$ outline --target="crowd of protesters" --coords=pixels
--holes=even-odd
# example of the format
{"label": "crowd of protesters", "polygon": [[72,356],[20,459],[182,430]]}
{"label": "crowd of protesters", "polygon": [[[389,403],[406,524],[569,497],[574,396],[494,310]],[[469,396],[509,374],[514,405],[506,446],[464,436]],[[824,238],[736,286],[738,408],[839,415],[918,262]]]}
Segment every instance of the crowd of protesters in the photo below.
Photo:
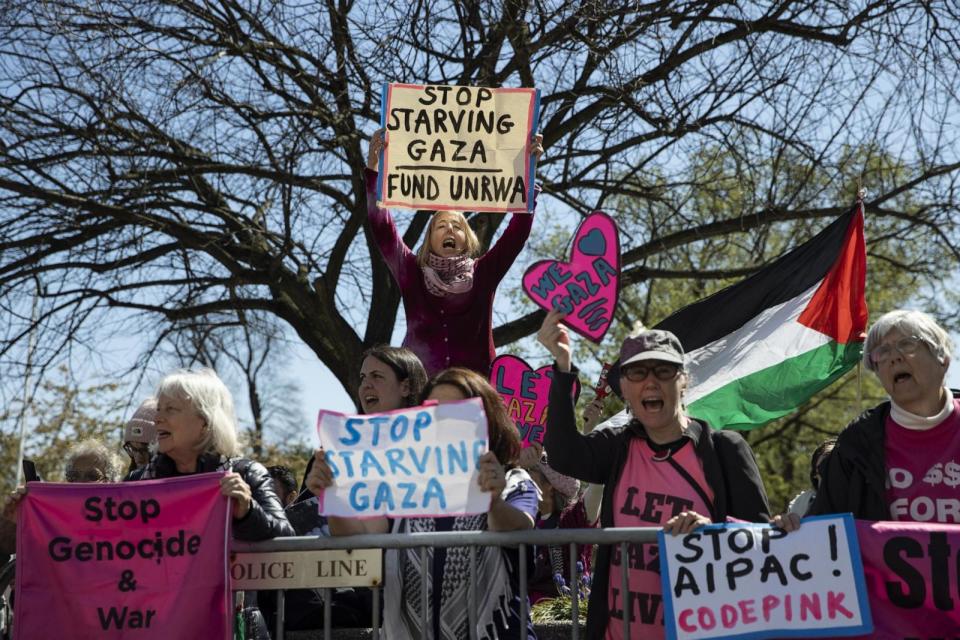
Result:
{"label": "crowd of protesters", "polygon": [[[620,345],[616,387],[628,414],[617,424],[594,429],[602,407],[595,402],[580,411],[588,425],[578,428],[577,398],[571,393],[578,376],[569,334],[558,311],[547,313],[537,337],[553,361],[545,444],[522,448],[520,436],[487,375],[493,352],[490,318],[496,286],[520,251],[533,224],[533,215],[516,214],[501,239],[488,253],[478,257],[478,241],[461,213],[441,212],[431,218],[422,249],[416,254],[403,243],[388,212],[378,207],[372,187],[385,137],[378,131],[371,142],[367,176],[370,222],[374,239],[399,286],[407,313],[406,347],[377,346],[359,360],[358,405],[364,413],[388,412],[430,401],[441,403],[479,397],[488,423],[489,450],[480,457],[476,474],[479,488],[491,496],[489,511],[477,515],[427,518],[327,518],[318,512],[318,497],[336,481],[323,448],[310,459],[301,486],[287,467],[266,467],[242,455],[231,393],[212,369],[170,373],[130,420],[135,434],[149,426],[154,444],[129,438],[124,448],[132,459],[125,481],[169,478],[222,470],[221,493],[231,498],[234,537],[254,541],[279,536],[513,530],[602,527],[658,527],[675,536],[730,519],[778,525],[789,532],[800,527],[802,515],[852,512],[859,519],[958,523],[957,495],[945,484],[889,482],[894,472],[921,479],[928,468],[960,455],[960,399],[943,386],[953,347],[946,332],[928,315],[915,311],[893,311],[873,323],[866,340],[862,363],[878,377],[890,400],[865,412],[811,456],[811,487],[782,514],[772,513],[753,452],[741,435],[687,415],[683,400],[689,374],[684,350],[674,333],[658,330],[638,330]],[[589,587],[587,638],[621,638],[624,601],[662,601],[659,563],[634,563],[633,558],[656,557],[656,550],[634,544],[625,558],[618,548],[581,546],[573,560],[567,547],[543,545],[533,550],[527,590],[520,587],[520,559],[516,548],[482,547],[477,551],[477,630],[479,638],[535,637],[528,606],[540,600],[565,596],[583,584],[570,584],[571,562]],[[383,616],[385,638],[459,639],[469,636],[467,549],[429,549],[425,576],[420,574],[420,550],[390,549],[385,555]],[[120,479],[120,460],[101,444],[83,442],[66,455],[66,479],[71,482],[112,482]],[[340,589],[333,594],[332,613],[336,626],[368,626],[372,617],[372,599],[364,589]],[[323,624],[323,598],[309,588],[287,596],[285,615],[288,629],[316,628]],[[663,610],[633,624],[639,638],[663,637]],[[25,489],[19,487],[5,504],[4,518],[12,523]],[[260,599],[268,619],[277,614],[272,600]],[[539,136],[530,145],[533,156],[542,153]],[[11,545],[8,525],[3,543]]]}

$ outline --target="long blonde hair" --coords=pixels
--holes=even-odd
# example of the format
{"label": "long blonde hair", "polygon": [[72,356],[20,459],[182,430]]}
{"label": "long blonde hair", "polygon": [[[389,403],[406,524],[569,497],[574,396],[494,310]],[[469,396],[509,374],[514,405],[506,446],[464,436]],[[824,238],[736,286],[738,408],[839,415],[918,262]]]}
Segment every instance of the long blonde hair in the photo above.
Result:
{"label": "long blonde hair", "polygon": [[417,263],[421,268],[427,265],[428,259],[431,252],[430,245],[430,240],[435,222],[441,214],[453,214],[463,226],[466,239],[466,244],[463,255],[473,258],[479,254],[480,248],[480,243],[475,233],[468,223],[463,213],[459,211],[436,211],[431,218],[427,228],[424,240],[417,252],[416,257]]}

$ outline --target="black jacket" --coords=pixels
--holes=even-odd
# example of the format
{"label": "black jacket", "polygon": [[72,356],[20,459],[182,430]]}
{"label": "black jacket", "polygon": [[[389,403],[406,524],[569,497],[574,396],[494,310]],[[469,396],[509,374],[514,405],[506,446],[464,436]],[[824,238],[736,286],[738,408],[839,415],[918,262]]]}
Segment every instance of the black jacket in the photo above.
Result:
{"label": "black jacket", "polygon": [[[891,407],[890,402],[886,401],[864,412],[848,425],[838,436],[836,445],[820,469],[821,479],[817,495],[807,515],[818,515],[851,512],[855,518],[873,521],[891,520],[886,497],[885,425]],[[952,390],[954,398],[960,397],[960,391]]]}
{"label": "black jacket", "polygon": [[[626,463],[631,439],[647,437],[642,424],[635,419],[624,427],[599,430],[584,436],[577,431],[571,388],[577,376],[575,372],[565,373],[554,368],[550,393],[547,426],[544,443],[551,467],[560,472],[591,483],[604,485],[599,524],[603,527],[613,527],[613,501],[618,481]],[[741,436],[733,432],[712,430],[702,422],[692,420],[686,431],[702,464],[705,477],[714,494],[713,517],[722,522],[728,516],[754,522],[766,522],[769,518],[769,508],[762,480],[751,449]],[[597,551],[592,588],[590,595],[586,633],[588,639],[602,640],[608,619],[607,597],[611,549],[608,545],[599,545]]]}
{"label": "black jacket", "polygon": [[839,434],[836,445],[820,468],[821,478],[816,497],[806,515],[817,515],[851,512],[855,518],[874,521],[890,519],[885,497],[885,423],[890,411],[890,402],[884,402],[861,414]]}
{"label": "black jacket", "polygon": [[[197,473],[231,470],[239,473],[251,489],[252,499],[250,510],[242,519],[233,519],[233,535],[237,540],[258,541],[281,536],[296,536],[296,533],[286,517],[279,499],[274,491],[272,479],[264,466],[257,462],[243,458],[228,458],[207,452],[198,458]],[[185,475],[177,472],[174,460],[163,454],[156,454],[146,467],[134,470],[127,475],[124,481],[132,481],[176,477]]]}

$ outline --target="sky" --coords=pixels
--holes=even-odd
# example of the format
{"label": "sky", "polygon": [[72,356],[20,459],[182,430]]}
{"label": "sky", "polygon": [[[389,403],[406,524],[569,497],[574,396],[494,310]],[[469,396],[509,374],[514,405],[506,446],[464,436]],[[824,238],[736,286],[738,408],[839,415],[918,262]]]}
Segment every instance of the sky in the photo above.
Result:
{"label": "sky", "polygon": [[[355,408],[350,398],[340,383],[318,359],[317,360],[308,349],[304,348],[297,355],[294,371],[303,389],[302,397],[305,411],[310,417],[311,423],[320,409],[325,409],[349,413],[355,412]],[[953,363],[947,373],[946,384],[952,388],[960,388],[960,350],[954,350]],[[584,384],[590,384],[594,381],[590,376],[582,375],[581,379]],[[954,344],[960,345],[960,335],[953,335]],[[402,334],[396,339],[395,344],[399,344],[402,339]],[[541,362],[537,366],[545,364]]]}

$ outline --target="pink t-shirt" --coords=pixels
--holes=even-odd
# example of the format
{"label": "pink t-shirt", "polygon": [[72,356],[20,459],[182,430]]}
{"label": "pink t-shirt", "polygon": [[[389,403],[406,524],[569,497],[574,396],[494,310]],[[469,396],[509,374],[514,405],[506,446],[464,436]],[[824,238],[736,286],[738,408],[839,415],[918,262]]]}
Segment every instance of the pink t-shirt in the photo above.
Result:
{"label": "pink t-shirt", "polygon": [[[659,526],[684,510],[692,510],[709,517],[710,510],[690,484],[666,461],[655,461],[654,457],[662,457],[666,454],[656,454],[644,438],[631,439],[627,461],[614,493],[614,527],[640,527]],[[631,638],[664,638],[662,595],[658,549],[655,543],[642,544],[628,544],[628,578],[630,592],[625,600],[621,593],[622,578],[620,545],[612,545],[607,603],[609,616],[606,633],[607,640],[620,640],[623,636],[623,602],[629,602]],[[714,496],[705,479],[700,461],[696,456],[692,443],[688,441],[671,456],[700,486],[712,502]]]}
{"label": "pink t-shirt", "polygon": [[891,520],[955,524],[960,522],[960,431],[960,400],[954,399],[954,411],[941,423],[929,429],[920,431],[905,428],[888,416],[885,426],[886,484],[886,497],[889,507]]}

